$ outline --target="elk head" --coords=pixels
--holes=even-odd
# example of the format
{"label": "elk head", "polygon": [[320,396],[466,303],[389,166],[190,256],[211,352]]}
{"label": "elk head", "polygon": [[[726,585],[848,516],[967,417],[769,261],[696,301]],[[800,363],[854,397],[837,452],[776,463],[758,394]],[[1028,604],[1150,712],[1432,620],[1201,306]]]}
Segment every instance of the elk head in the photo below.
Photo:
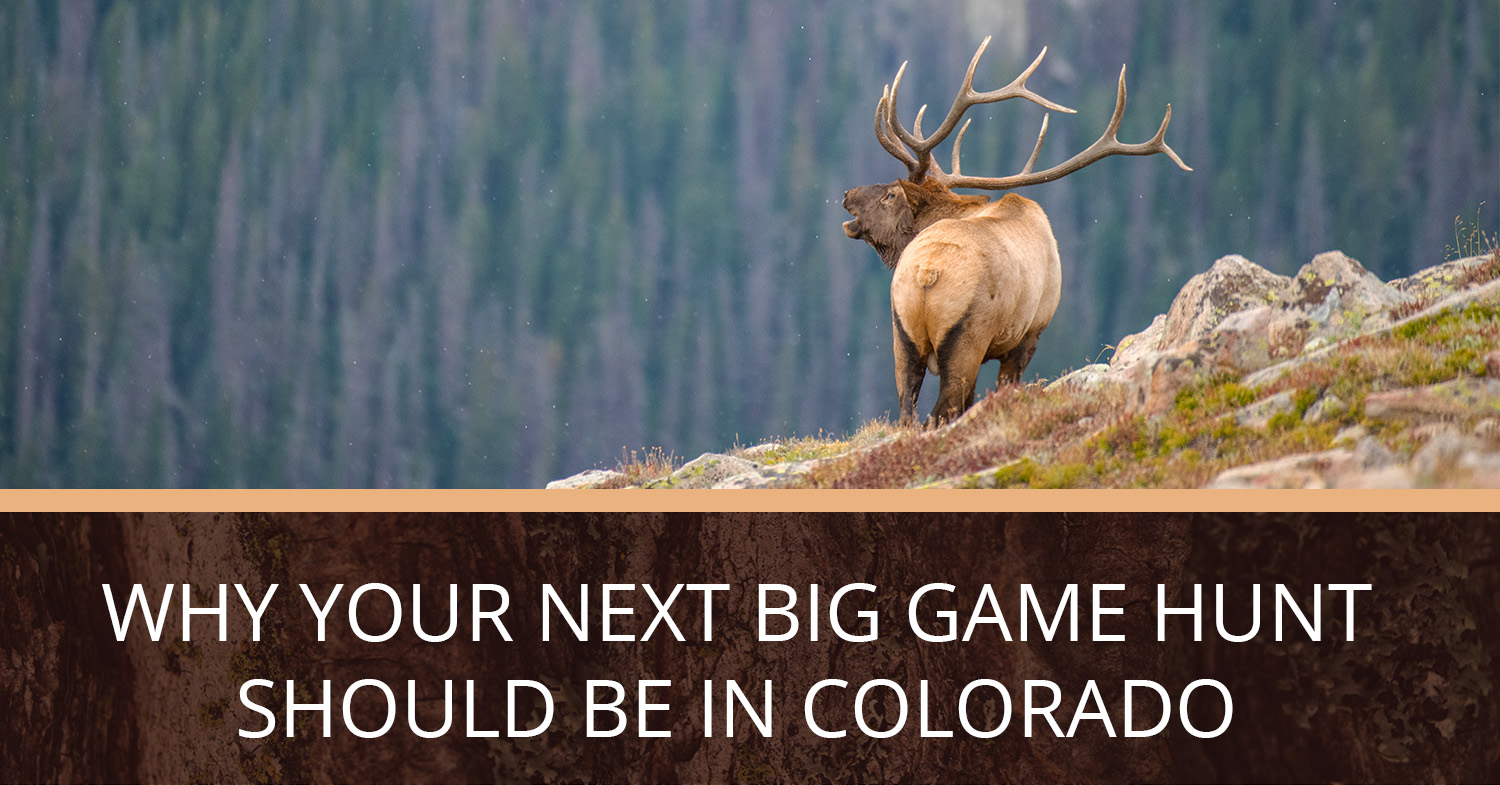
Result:
{"label": "elk head", "polygon": [[875,249],[887,267],[894,268],[904,248],[916,234],[938,220],[963,216],[989,202],[986,196],[954,194],[952,188],[972,188],[999,191],[1056,180],[1110,155],[1150,155],[1163,152],[1183,170],[1192,171],[1163,140],[1172,115],[1169,104],[1158,132],[1148,141],[1137,144],[1120,143],[1116,136],[1126,104],[1125,68],[1120,72],[1115,110],[1106,131],[1092,145],[1063,163],[1040,172],[1033,171],[1047,131],[1048,117],[1044,118],[1033,152],[1021,172],[1003,178],[962,175],[960,161],[961,143],[970,121],[965,120],[952,147],[952,172],[944,172],[933,159],[932,150],[947,139],[969,107],[1021,97],[1053,110],[1069,113],[1075,112],[1032,92],[1025,84],[1047,53],[1045,48],[1019,76],[1004,88],[977,93],[972,86],[977,65],[991,38],[985,37],[972,59],[958,93],[944,120],[930,136],[923,135],[921,127],[926,105],[919,110],[910,132],[897,119],[897,98],[906,63],[902,64],[892,84],[886,86],[876,108],[875,133],[883,148],[907,167],[908,175],[891,183],[862,186],[846,191],[842,205],[854,217],[843,225],[847,237],[863,240]]}
{"label": "elk head", "polygon": [[874,249],[888,268],[894,269],[902,251],[919,230],[944,217],[950,217],[970,205],[978,206],[989,202],[986,196],[954,194],[934,178],[929,177],[915,183],[903,178],[890,183],[861,186],[845,192],[843,206],[855,217],[843,224],[847,237],[866,241]]}

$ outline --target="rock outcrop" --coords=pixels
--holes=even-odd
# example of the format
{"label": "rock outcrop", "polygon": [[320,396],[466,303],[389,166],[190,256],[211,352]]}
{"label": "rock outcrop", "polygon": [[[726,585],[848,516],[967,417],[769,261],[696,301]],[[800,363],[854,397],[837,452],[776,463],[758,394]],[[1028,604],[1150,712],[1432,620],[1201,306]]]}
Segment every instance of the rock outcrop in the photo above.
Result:
{"label": "rock outcrop", "polygon": [[[1336,353],[1354,339],[1385,333],[1403,324],[1476,303],[1500,303],[1500,280],[1473,284],[1471,271],[1490,257],[1457,260],[1387,284],[1350,257],[1336,251],[1320,254],[1291,278],[1279,277],[1237,256],[1225,257],[1187,284],[1166,315],[1157,318],[1147,330],[1123,340],[1106,373],[1091,378],[1128,385],[1130,409],[1154,416],[1171,408],[1182,388],[1209,375],[1232,375],[1251,388],[1268,384],[1309,361]],[[1500,487],[1500,455],[1486,438],[1452,431],[1415,452],[1409,464],[1401,465],[1382,447],[1372,459],[1371,437],[1364,437],[1365,450],[1340,449],[1289,456],[1227,470],[1207,487],[1417,487],[1438,480],[1466,485]],[[1466,378],[1424,387],[1374,392],[1362,401],[1367,418],[1398,421],[1409,427],[1477,420],[1500,412],[1500,379]],[[1292,411],[1293,394],[1286,391],[1243,408],[1235,417],[1239,426],[1263,430],[1276,415]],[[1314,423],[1349,406],[1336,396],[1325,396],[1303,415]]]}
{"label": "rock outcrop", "polygon": [[[1242,376],[1338,342],[1390,327],[1402,307],[1417,302],[1416,296],[1383,282],[1353,259],[1337,251],[1320,254],[1290,278],[1272,273],[1237,255],[1217,260],[1210,270],[1191,279],[1174,301],[1169,312],[1141,333],[1123,339],[1110,364],[1110,379],[1131,386],[1130,404],[1134,410],[1156,415],[1170,407],[1178,389],[1206,374],[1228,373]],[[1444,280],[1455,285],[1462,277],[1459,272],[1428,276],[1412,288],[1429,296],[1441,291]]]}
{"label": "rock outcrop", "polygon": [[[1296,390],[1277,383],[1306,366],[1357,353],[1370,341],[1469,307],[1500,304],[1500,284],[1494,255],[1454,260],[1387,283],[1342,252],[1331,251],[1317,256],[1291,276],[1278,275],[1238,255],[1225,256],[1187,282],[1166,313],[1156,316],[1145,330],[1121,339],[1111,361],[1084,366],[1047,384],[1044,391],[1088,397],[1110,389],[1125,397],[1125,414],[1154,419],[1174,410],[1185,391],[1218,380],[1233,380],[1245,393],[1244,404],[1232,416],[1234,427],[1267,434],[1289,422],[1351,424],[1363,416],[1379,433],[1340,434],[1341,446],[1232,467],[1211,480],[1207,487],[1411,487],[1437,484],[1500,487],[1500,345],[1464,348],[1478,357],[1454,377],[1430,385],[1362,390],[1349,401],[1329,389]],[[850,453],[798,461],[778,460],[780,445],[773,443],[740,450],[734,455],[704,454],[669,476],[644,482],[644,488],[771,488],[803,485],[827,460],[848,460]],[[594,471],[553,483],[548,487],[592,487],[620,482],[618,473]],[[942,486],[973,485],[967,476],[920,483]],[[978,406],[947,429],[972,426]],[[1011,460],[1046,464],[1045,453]],[[1432,354],[1447,355],[1447,346],[1435,345]]]}

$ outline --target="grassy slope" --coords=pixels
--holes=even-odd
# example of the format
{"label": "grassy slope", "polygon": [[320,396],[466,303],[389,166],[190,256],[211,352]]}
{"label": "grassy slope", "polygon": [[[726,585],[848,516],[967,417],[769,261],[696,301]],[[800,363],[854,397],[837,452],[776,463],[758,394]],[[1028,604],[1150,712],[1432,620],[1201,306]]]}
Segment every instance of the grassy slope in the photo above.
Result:
{"label": "grassy slope", "polygon": [[[1410,457],[1420,438],[1408,424],[1366,418],[1364,399],[1370,393],[1486,375],[1485,355],[1500,348],[1500,304],[1491,302],[1409,321],[1388,332],[1353,339],[1264,386],[1249,387],[1230,374],[1200,379],[1179,391],[1173,409],[1157,417],[1127,411],[1125,388],[1111,384],[1085,388],[1063,386],[1047,391],[1041,383],[990,391],[956,424],[934,431],[900,429],[884,420],[872,421],[848,438],[809,437],[785,441],[753,458],[765,464],[823,459],[802,481],[802,487],[843,488],[970,487],[1093,488],[1198,487],[1232,467],[1336,447],[1335,436],[1350,426],[1360,425],[1399,457]],[[1243,427],[1233,415],[1243,407],[1287,390],[1292,393],[1294,409],[1272,416],[1264,428]],[[620,468],[627,476],[617,486],[644,482],[671,473],[678,463],[655,452],[649,460],[622,461]],[[1326,395],[1343,403],[1312,423],[1304,415]],[[1477,409],[1454,423],[1465,428],[1498,413]],[[1500,273],[1500,254],[1495,254],[1485,277]],[[738,446],[729,454],[745,454]]]}
{"label": "grassy slope", "polygon": [[[1259,388],[1246,387],[1230,376],[1210,377],[1182,389],[1171,412],[1155,417],[1126,413],[1123,390],[1117,387],[1043,390],[1036,386],[995,391],[980,403],[975,414],[940,432],[911,433],[863,454],[821,466],[812,478],[819,487],[907,487],[940,481],[961,487],[1097,488],[1102,487],[1200,487],[1226,468],[1332,448],[1336,434],[1348,426],[1362,425],[1399,455],[1409,455],[1416,443],[1402,424],[1366,419],[1363,402],[1369,392],[1431,384],[1463,376],[1484,375],[1484,353],[1500,345],[1500,305],[1482,304],[1439,317],[1420,319],[1385,336],[1355,339],[1321,360],[1310,362],[1279,380]],[[1242,407],[1283,391],[1293,391],[1294,410],[1273,416],[1264,430],[1240,426],[1233,414]],[[1310,406],[1330,393],[1349,405],[1314,424],[1303,419]],[[1475,410],[1472,421],[1491,413]]]}

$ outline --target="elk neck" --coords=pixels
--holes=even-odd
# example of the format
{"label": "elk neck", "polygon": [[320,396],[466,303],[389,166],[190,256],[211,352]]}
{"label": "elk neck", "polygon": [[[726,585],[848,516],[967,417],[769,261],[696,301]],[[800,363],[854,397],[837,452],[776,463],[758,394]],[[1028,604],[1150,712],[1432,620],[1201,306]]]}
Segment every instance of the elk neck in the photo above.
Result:
{"label": "elk neck", "polygon": [[938,221],[951,218],[963,218],[984,207],[990,200],[988,196],[955,193],[934,178],[929,177],[916,184],[903,181],[903,188],[915,219],[915,231],[919,232]]}

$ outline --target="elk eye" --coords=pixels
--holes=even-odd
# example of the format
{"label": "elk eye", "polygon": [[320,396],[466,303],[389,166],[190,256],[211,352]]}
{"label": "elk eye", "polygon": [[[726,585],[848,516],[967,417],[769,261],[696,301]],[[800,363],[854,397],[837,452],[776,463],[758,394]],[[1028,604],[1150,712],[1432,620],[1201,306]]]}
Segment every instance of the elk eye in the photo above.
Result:
{"label": "elk eye", "polygon": [[882,201],[883,203],[891,201],[894,197],[894,193],[889,192],[883,197]]}

